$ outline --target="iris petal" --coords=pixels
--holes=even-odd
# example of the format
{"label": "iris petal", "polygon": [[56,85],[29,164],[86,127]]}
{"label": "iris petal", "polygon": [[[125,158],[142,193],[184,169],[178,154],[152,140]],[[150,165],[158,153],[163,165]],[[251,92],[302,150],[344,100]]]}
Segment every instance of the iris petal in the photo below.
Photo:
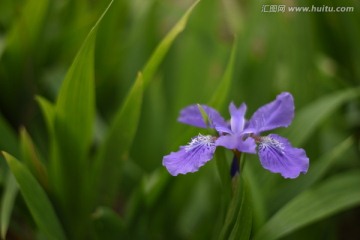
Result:
{"label": "iris petal", "polygon": [[261,141],[258,152],[261,164],[266,169],[274,173],[279,173],[285,178],[294,178],[298,177],[302,173],[306,173],[308,169],[309,165],[309,160],[304,150],[302,149],[292,147],[288,140],[275,134],[271,134],[266,137],[261,137]]}
{"label": "iris petal", "polygon": [[181,146],[179,151],[171,153],[163,158],[163,164],[167,169],[171,175],[175,176],[179,174],[185,174],[191,172],[196,172],[202,166],[207,162],[212,159],[216,148],[213,137],[211,136],[206,136],[200,135],[192,139],[192,140],[189,144],[185,146]]}
{"label": "iris petal", "polygon": [[275,100],[259,108],[253,115],[247,124],[245,132],[251,132],[257,134],[266,131],[281,127],[286,127],[290,125],[294,116],[294,101],[292,95],[289,93],[285,92],[280,94],[279,94]]}
{"label": "iris petal", "polygon": [[224,129],[228,128],[228,125],[221,115],[213,108],[210,107],[206,105],[201,105],[204,110],[208,116],[210,121],[210,126],[207,126],[199,109],[197,105],[191,105],[187,107],[186,107],[181,110],[180,115],[178,118],[179,122],[198,127],[203,128],[211,127],[212,128],[219,127],[223,127]]}
{"label": "iris petal", "polygon": [[239,133],[244,130],[245,119],[245,115],[247,108],[246,104],[244,102],[238,109],[232,102],[229,107],[229,111],[231,115],[231,130],[235,133]]}

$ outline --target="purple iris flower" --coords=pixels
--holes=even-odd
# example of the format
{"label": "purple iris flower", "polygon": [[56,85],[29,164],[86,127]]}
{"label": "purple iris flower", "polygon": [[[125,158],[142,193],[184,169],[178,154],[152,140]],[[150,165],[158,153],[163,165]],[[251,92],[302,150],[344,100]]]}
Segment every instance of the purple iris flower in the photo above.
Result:
{"label": "purple iris flower", "polygon": [[178,120],[183,123],[203,128],[210,128],[214,129],[218,132],[218,136],[202,135],[201,134],[193,138],[188,145],[180,147],[179,151],[171,153],[163,158],[163,164],[172,175],[184,174],[196,171],[207,162],[212,159],[217,146],[222,146],[235,152],[256,153],[256,147],[262,166],[266,169],[274,173],[279,173],[285,178],[294,178],[298,177],[300,173],[306,173],[309,165],[309,161],[304,150],[292,147],[288,140],[275,134],[271,134],[267,136],[260,136],[262,132],[268,131],[276,128],[289,126],[294,116],[294,102],[291,94],[286,92],[278,95],[276,99],[258,109],[247,122],[245,118],[246,108],[244,102],[238,109],[232,102],[229,107],[231,117],[229,123],[224,120],[216,110],[206,105],[201,105],[208,117],[208,125],[205,121],[198,106],[192,105],[185,108],[181,111]]}

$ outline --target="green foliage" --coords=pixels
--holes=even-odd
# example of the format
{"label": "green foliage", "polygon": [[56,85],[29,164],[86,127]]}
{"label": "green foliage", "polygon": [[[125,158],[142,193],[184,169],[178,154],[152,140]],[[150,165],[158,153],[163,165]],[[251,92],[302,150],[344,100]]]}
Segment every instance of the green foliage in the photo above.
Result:
{"label": "green foliage", "polygon": [[252,205],[248,187],[246,179],[238,175],[233,178],[233,185],[234,191],[226,216],[223,227],[220,233],[219,239],[249,239],[251,231],[252,225]]}
{"label": "green foliage", "polygon": [[329,216],[344,209],[348,209],[360,203],[360,192],[359,188],[360,180],[360,172],[358,171],[347,172],[335,176],[321,184],[302,193],[287,204],[270,219],[259,232],[255,235],[254,239],[266,239],[268,240],[277,239],[290,233],[299,228]]}
{"label": "green foliage", "polygon": [[17,159],[5,152],[2,152],[7,161],[7,162],[19,185],[20,190],[31,213],[39,229],[50,239],[66,239],[63,231],[59,221],[56,215],[52,205],[44,190],[32,175],[28,169],[21,163]]}
{"label": "green foliage", "polygon": [[[91,1],[1,0],[0,5],[0,149],[0,180],[1,198],[0,227],[2,239],[245,239],[271,239],[327,236],[318,225],[331,230],[332,239],[342,239],[341,234],[349,229],[358,231],[355,223],[345,229],[341,221],[356,222],[360,203],[359,182],[360,91],[358,85],[360,77],[359,64],[360,16],[357,2],[346,2],[356,10],[351,13],[261,13],[262,6],[271,2],[229,0],[219,1],[140,1]],[[220,111],[225,118],[229,120],[228,105],[232,100],[237,106],[245,100],[250,113],[283,91],[290,91],[294,96],[296,108],[294,120],[288,128],[279,130],[279,134],[289,139],[293,146],[304,148],[310,160],[309,172],[294,180],[283,179],[262,169],[257,156],[241,154],[241,173],[233,178],[228,174],[233,153],[218,147],[214,159],[196,173],[172,177],[161,164],[163,156],[185,145],[195,135],[209,131],[182,125],[175,120],[181,109],[190,104],[206,104]],[[295,3],[299,5],[312,4],[308,1]]]}
{"label": "green foliage", "polygon": [[18,186],[14,177],[12,173],[9,172],[6,180],[2,199],[1,206],[2,211],[1,212],[1,238],[4,239],[6,238],[6,234],[8,229],[11,217],[11,213],[12,213],[15,200],[16,197],[18,192]]}

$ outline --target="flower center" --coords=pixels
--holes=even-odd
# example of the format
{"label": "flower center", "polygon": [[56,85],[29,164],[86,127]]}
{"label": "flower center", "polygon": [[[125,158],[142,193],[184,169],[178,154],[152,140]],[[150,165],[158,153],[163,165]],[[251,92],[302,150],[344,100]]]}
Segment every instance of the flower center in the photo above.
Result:
{"label": "flower center", "polygon": [[260,137],[256,137],[259,139],[255,139],[256,141],[260,143],[259,146],[259,150],[264,150],[268,148],[274,148],[282,153],[284,153],[284,148],[283,143],[280,142],[275,139],[272,138],[268,136],[262,136]]}
{"label": "flower center", "polygon": [[200,134],[196,137],[192,138],[191,142],[187,143],[189,144],[185,146],[185,151],[187,152],[199,147],[203,148],[204,147],[208,149],[214,148],[215,147],[215,143],[216,137],[214,137],[210,135],[204,135]]}

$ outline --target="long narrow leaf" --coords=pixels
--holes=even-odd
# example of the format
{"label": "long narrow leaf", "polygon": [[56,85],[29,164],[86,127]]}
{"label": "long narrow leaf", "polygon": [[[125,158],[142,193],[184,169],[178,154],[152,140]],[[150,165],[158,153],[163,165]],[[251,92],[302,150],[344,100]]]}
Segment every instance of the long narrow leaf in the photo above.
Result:
{"label": "long narrow leaf", "polygon": [[[236,58],[237,46],[237,41],[235,40],[232,48],[230,57],[226,69],[220,82],[210,101],[209,100],[209,105],[216,109],[220,109],[224,106],[226,98],[229,94],[228,94],[230,89],[233,75],[233,71]],[[223,149],[218,149],[215,156],[216,160],[217,169],[224,189],[225,198],[229,199],[231,190],[230,167],[226,160],[226,157]]]}
{"label": "long narrow leaf", "polygon": [[104,142],[99,151],[99,155],[95,162],[94,169],[95,173],[94,180],[101,182],[103,190],[111,196],[114,192],[117,185],[119,172],[121,169],[122,162],[134,139],[141,111],[143,92],[143,83],[142,74],[139,73],[137,78],[125,101],[122,106],[116,114],[113,123],[112,123]]}
{"label": "long narrow leaf", "polygon": [[125,227],[123,219],[118,215],[111,209],[106,207],[98,207],[93,215],[93,222],[97,239],[101,240],[102,239],[113,240],[120,239],[124,238]]}
{"label": "long narrow leaf", "polygon": [[46,122],[49,134],[52,135],[53,133],[54,125],[55,107],[53,104],[46,99],[40,96],[36,96],[36,100],[38,103],[42,111],[45,121]]}
{"label": "long narrow leaf", "polygon": [[240,186],[244,188],[239,211],[238,212],[236,221],[230,235],[229,239],[243,240],[247,240],[251,238],[250,237],[252,226],[252,206],[249,189],[245,179],[243,178],[242,177],[243,184]]}
{"label": "long narrow leaf", "polygon": [[[241,230],[237,228],[242,226],[236,226],[241,220],[244,209],[245,208],[241,208],[247,206],[242,206],[242,204],[247,204],[248,200],[245,200],[245,197],[249,197],[248,195],[246,196],[245,189],[244,184],[245,186],[244,179],[240,175],[236,175],[233,179],[233,187],[234,189],[233,196],[229,205],[225,219],[222,229],[220,233],[219,239],[229,239],[231,235],[233,237],[240,234]],[[247,228],[250,226],[246,223],[245,228]],[[248,231],[248,229],[244,229],[245,231],[244,233]]]}
{"label": "long narrow leaf", "polygon": [[95,115],[95,93],[94,70],[94,53],[96,34],[101,21],[111,5],[112,0],[98,20],[90,31],[75,58],[66,75],[59,92],[55,106],[54,125],[54,136],[50,139],[54,141],[51,147],[51,164],[49,170],[49,175],[56,197],[58,198],[66,227],[74,239],[82,238],[86,231],[86,225],[89,220],[87,217],[93,205],[93,199],[88,196],[94,191],[88,179],[90,163],[88,160],[88,153],[93,140],[93,134]]}
{"label": "long narrow leaf", "polygon": [[[8,177],[4,178],[4,190],[3,194],[1,198],[0,227],[2,240],[5,238],[8,227],[13,209],[14,202],[18,191],[18,188],[15,180],[11,173],[9,172],[6,173],[7,168],[4,168],[5,164],[0,164],[3,169],[1,169],[3,174]],[[18,156],[20,151],[19,152],[18,141],[16,135],[4,118],[0,115],[0,132],[1,136],[0,141],[0,149],[10,152],[13,152],[15,156]],[[1,160],[2,158],[1,154],[0,156]]]}
{"label": "long narrow leaf", "polygon": [[21,141],[20,143],[21,147],[22,159],[24,161],[31,172],[41,184],[43,187],[47,188],[48,186],[48,178],[47,171],[45,167],[41,161],[37,150],[30,136],[27,132],[25,128],[21,128],[20,131],[20,137]]}
{"label": "long narrow leaf", "polygon": [[[186,12],[159,44],[147,62],[143,70],[143,74],[139,74],[135,83],[122,106],[116,114],[115,119],[110,128],[107,136],[102,147],[101,147],[99,156],[95,165],[95,172],[100,170],[100,175],[95,174],[95,176],[100,176],[101,181],[103,181],[102,188],[111,195],[112,195],[117,185],[118,177],[121,166],[121,161],[125,154],[129,149],[134,138],[139,120],[142,102],[143,89],[145,90],[153,77],[159,65],[165,56],[168,50],[180,32],[182,32],[185,27],[191,12],[199,1],[197,1]],[[113,167],[115,164],[116,168]]]}
{"label": "long narrow leaf", "polygon": [[18,186],[14,177],[12,173],[8,171],[8,176],[6,180],[4,193],[3,194],[1,204],[1,214],[0,219],[1,229],[0,227],[1,233],[1,239],[5,239],[9,224],[14,204],[18,191]]}
{"label": "long narrow leaf", "polygon": [[146,88],[153,77],[159,65],[165,56],[169,49],[172,44],[178,35],[185,29],[188,19],[196,5],[201,1],[197,0],[186,12],[181,18],[174,26],[157,47],[153,53],[143,69],[144,83],[144,89],[147,89]]}
{"label": "long narrow leaf", "polygon": [[[5,51],[10,51],[10,54],[14,55],[26,53],[34,45],[44,21],[46,14],[49,2],[48,0],[30,0],[23,6],[21,17],[17,19],[7,37],[6,42]],[[26,39],[26,41],[23,40]]]}
{"label": "long narrow leaf", "polygon": [[259,230],[254,239],[257,240],[273,240],[287,235],[295,231],[300,228],[327,217],[360,204],[360,172],[358,171],[348,172],[335,176],[316,187],[304,192],[296,197],[281,209]]}
{"label": "long narrow leaf", "polygon": [[0,112],[0,132],[1,136],[0,141],[0,149],[3,150],[10,152],[11,152],[16,156],[17,156],[19,152],[18,141],[16,135],[16,134],[5,119],[3,117]]}
{"label": "long narrow leaf", "polygon": [[33,218],[39,229],[46,236],[50,239],[58,239],[56,240],[66,239],[66,238],[61,225],[56,215],[52,205],[47,196],[45,192],[27,168],[15,158],[6,152],[2,152],[11,170],[15,177],[20,189],[21,193],[24,198]]}
{"label": "long narrow leaf", "polygon": [[236,59],[237,47],[237,39],[235,39],[231,52],[228,64],[227,63],[226,69],[215,92],[214,92],[212,97],[209,103],[209,105],[215,108],[216,109],[221,109],[224,105],[226,101],[226,99],[229,94],[233,77],[234,67]]}

